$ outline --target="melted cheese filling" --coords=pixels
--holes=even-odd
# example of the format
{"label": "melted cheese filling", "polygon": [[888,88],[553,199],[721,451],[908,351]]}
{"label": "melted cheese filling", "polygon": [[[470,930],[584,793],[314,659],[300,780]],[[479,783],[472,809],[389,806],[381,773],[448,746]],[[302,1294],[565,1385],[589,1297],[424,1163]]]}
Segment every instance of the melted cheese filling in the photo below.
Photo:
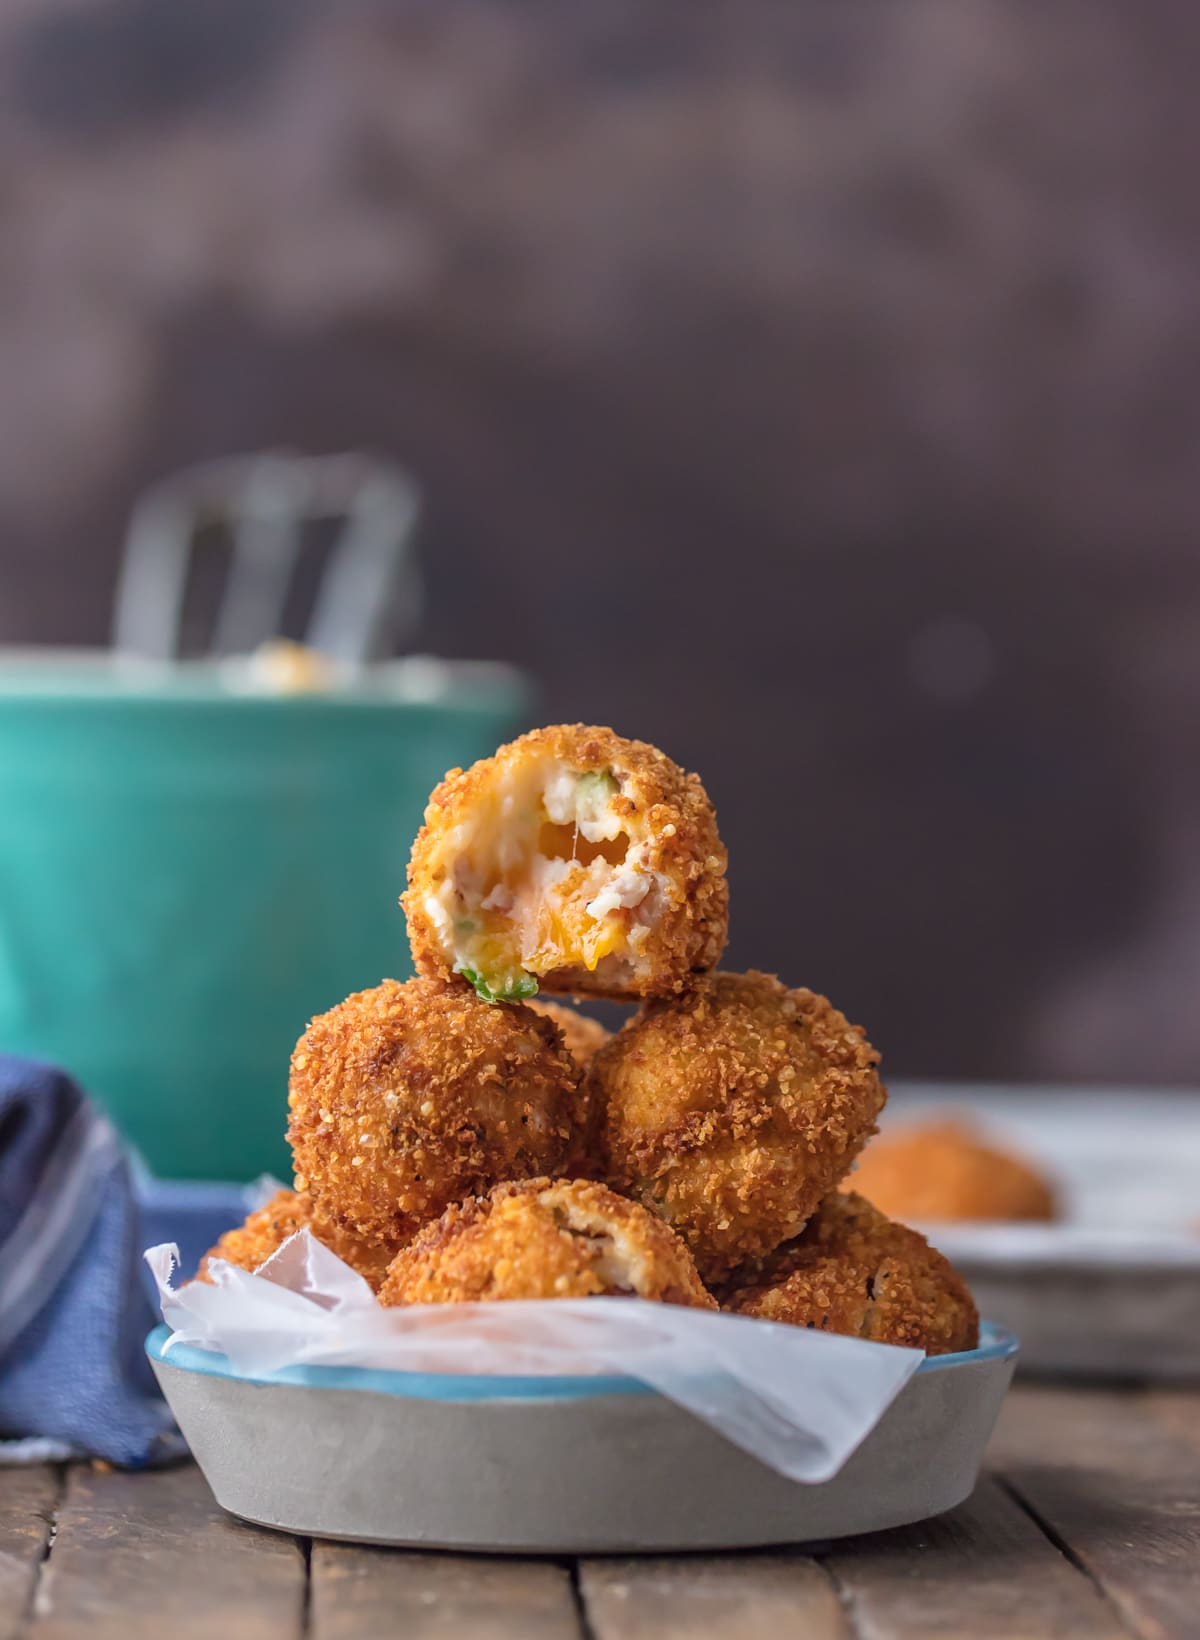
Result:
{"label": "melted cheese filling", "polygon": [[610,771],[578,771],[556,761],[506,770],[472,805],[471,818],[449,831],[437,858],[425,907],[453,967],[498,996],[530,994],[532,979],[562,967],[581,967],[592,972],[606,956],[635,957],[662,894],[661,878],[646,865],[647,839],[631,836],[629,820],[613,809],[621,785]]}
{"label": "melted cheese filling", "polygon": [[540,1192],[539,1200],[549,1208],[562,1228],[586,1245],[586,1253],[590,1266],[598,1281],[610,1292],[650,1296],[653,1290],[652,1275],[645,1251],[620,1223],[611,1222],[602,1213],[588,1212],[571,1199],[568,1192],[552,1190]]}

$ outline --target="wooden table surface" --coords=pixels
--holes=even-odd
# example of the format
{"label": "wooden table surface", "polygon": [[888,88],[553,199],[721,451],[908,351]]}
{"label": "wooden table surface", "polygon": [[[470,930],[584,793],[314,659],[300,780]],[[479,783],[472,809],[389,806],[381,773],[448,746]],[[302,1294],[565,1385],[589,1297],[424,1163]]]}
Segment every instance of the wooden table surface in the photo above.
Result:
{"label": "wooden table surface", "polygon": [[371,1549],[298,1539],[240,1524],[221,1513],[194,1466],[135,1476],[88,1467],[0,1471],[0,1640],[27,1635],[40,1640],[132,1640],[151,1633],[165,1640],[276,1640],[395,1636],[421,1640],[462,1635],[530,1640],[665,1640],[937,1637],[1109,1640],[1114,1636],[1200,1637],[1200,1390],[1123,1391],[1018,1385],[1009,1399],[978,1489],[969,1503],[931,1523],[832,1545],[815,1553],[788,1550],[639,1559],[519,1560]]}

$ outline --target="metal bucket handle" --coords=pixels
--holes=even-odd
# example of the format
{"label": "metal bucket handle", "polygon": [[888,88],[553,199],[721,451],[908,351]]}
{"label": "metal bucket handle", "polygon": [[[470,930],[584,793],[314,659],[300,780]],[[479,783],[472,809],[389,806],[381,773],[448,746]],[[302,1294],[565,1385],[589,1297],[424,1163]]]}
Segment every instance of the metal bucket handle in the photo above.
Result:
{"label": "metal bucket handle", "polygon": [[115,607],[112,645],[121,652],[166,660],[178,655],[189,570],[200,530],[216,525],[229,528],[233,552],[211,641],[214,655],[244,655],[278,635],[306,523],[342,519],[326,562],[303,643],[352,668],[380,658],[417,629],[422,607],[422,591],[413,545],[420,509],[419,488],[402,468],[355,452],[312,457],[284,451],[213,461],[181,471],[145,492],[135,507],[125,545]]}

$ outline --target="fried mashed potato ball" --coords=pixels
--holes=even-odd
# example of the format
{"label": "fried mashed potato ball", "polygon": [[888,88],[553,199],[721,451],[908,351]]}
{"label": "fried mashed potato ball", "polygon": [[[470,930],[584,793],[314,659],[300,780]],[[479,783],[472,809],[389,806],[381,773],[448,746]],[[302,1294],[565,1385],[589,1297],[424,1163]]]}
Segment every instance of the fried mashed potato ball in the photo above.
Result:
{"label": "fried mashed potato ball", "polygon": [[971,1349],[978,1345],[978,1314],[969,1290],[947,1259],[914,1230],[892,1222],[860,1195],[849,1192],[828,1197],[811,1219],[801,1235],[735,1278],[724,1296],[724,1308],[747,1316],[915,1348],[937,1355]]}
{"label": "fried mashed potato ball", "polygon": [[569,1007],[537,999],[528,1004],[537,1012],[552,1020],[559,1027],[564,1044],[580,1071],[585,1071],[597,1051],[612,1035],[603,1025]]}
{"label": "fried mashed potato ball", "polygon": [[378,1296],[383,1305],[501,1300],[633,1296],[668,1303],[715,1309],[715,1300],[704,1290],[688,1250],[660,1219],[597,1183],[541,1179],[499,1185],[487,1197],[451,1207],[396,1255]]}
{"label": "fried mashed potato ball", "polygon": [[326,1222],[314,1210],[309,1196],[282,1188],[261,1208],[250,1214],[242,1225],[227,1231],[201,1260],[195,1279],[207,1282],[213,1281],[208,1266],[210,1259],[221,1259],[253,1273],[297,1231],[305,1227],[320,1241],[367,1280],[374,1291],[378,1290],[397,1248],[391,1244],[375,1246]]}
{"label": "fried mashed potato ball", "polygon": [[487,1006],[464,984],[417,978],[401,984],[393,980],[356,994],[311,1022],[292,1055],[289,1089],[289,1130],[299,1190],[307,1190],[324,1219],[376,1245],[400,1246],[451,1203],[487,1190],[499,1180],[559,1173],[583,1119],[578,1074],[552,1022],[521,1005]]}
{"label": "fried mashed potato ball", "polygon": [[883,1134],[867,1148],[847,1185],[888,1215],[925,1222],[974,1220],[981,1221],[1054,1220],[1059,1214],[1052,1185],[1029,1161],[983,1141],[969,1124],[960,1120],[915,1124]]}
{"label": "fried mashed potato ball", "polygon": [[632,997],[674,993],[720,958],[727,935],[726,851],[719,838],[714,811],[700,781],[650,745],[621,738],[608,728],[562,725],[532,731],[469,768],[452,770],[432,794],[409,864],[404,905],[415,964],[420,973],[461,972],[486,1000],[524,998],[538,991]]}
{"label": "fried mashed potato ball", "polygon": [[886,1096],[877,1072],[878,1057],[863,1034],[823,997],[805,989],[790,990],[773,977],[755,971],[708,975],[684,998],[653,1001],[596,1053],[585,1082],[593,1107],[600,1164],[607,1180],[659,1214],[689,1243],[704,1280],[716,1280],[747,1258],[764,1255],[800,1231],[821,1200],[834,1189],[871,1133]]}

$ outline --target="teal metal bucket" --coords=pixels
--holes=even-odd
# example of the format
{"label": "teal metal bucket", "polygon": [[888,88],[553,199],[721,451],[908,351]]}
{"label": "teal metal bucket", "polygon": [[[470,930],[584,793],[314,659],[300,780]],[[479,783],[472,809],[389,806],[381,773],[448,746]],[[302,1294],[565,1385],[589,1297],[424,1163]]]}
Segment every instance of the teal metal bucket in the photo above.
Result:
{"label": "teal metal bucket", "polygon": [[44,1057],[69,1069],[106,1109],[156,1173],[182,1178],[248,1178],[265,1169],[291,1176],[284,1138],[288,1058],[308,1019],[353,991],[411,971],[399,904],[408,853],[429,793],[448,767],[486,755],[527,721],[530,693],[520,675],[505,668],[410,661],[375,669],[362,684],[332,693],[276,696],[235,692],[218,667],[125,665],[104,658],[0,658],[0,1051]]}

